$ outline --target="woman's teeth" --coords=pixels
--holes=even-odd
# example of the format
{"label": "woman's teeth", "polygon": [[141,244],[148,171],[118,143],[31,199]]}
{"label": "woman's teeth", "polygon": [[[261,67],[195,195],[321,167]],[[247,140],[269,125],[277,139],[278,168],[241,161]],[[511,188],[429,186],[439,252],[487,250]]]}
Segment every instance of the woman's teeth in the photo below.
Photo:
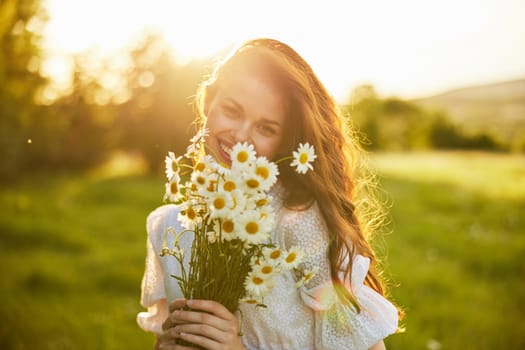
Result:
{"label": "woman's teeth", "polygon": [[226,146],[222,143],[219,143],[220,148],[227,154],[229,155],[231,153],[232,149]]}

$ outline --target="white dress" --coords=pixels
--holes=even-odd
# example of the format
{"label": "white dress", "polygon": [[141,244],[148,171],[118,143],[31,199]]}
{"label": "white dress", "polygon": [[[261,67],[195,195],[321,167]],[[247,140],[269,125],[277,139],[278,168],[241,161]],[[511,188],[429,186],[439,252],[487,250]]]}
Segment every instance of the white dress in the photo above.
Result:
{"label": "white dress", "polygon": [[[327,258],[328,244],[327,227],[316,204],[303,211],[294,211],[283,207],[282,202],[277,194],[272,204],[277,215],[277,224],[272,234],[272,240],[285,250],[296,245],[306,253],[302,266],[307,269],[318,268],[315,277],[299,289],[295,288],[296,278],[292,271],[277,277],[274,289],[264,300],[268,308],[256,308],[252,305],[240,305],[243,316],[242,328],[244,344],[248,350],[290,349],[366,349],[397,330],[398,320],[397,309],[385,298],[364,284],[370,260],[358,254],[354,257],[351,282],[346,280],[347,287],[352,288],[361,307],[361,312],[357,313],[350,307],[339,302],[330,277],[330,266]],[[159,334],[162,332],[161,326],[168,313],[168,303],[183,296],[175,278],[169,276],[181,272],[177,262],[172,256],[159,257],[164,233],[169,226],[179,230],[181,226],[177,219],[178,207],[174,205],[164,205],[153,211],[147,218],[147,252],[145,273],[142,282],[141,304],[148,310],[137,315],[137,322],[142,329]],[[189,252],[191,243],[191,235],[185,235],[179,243]],[[168,244],[172,244],[172,240],[168,239]]]}

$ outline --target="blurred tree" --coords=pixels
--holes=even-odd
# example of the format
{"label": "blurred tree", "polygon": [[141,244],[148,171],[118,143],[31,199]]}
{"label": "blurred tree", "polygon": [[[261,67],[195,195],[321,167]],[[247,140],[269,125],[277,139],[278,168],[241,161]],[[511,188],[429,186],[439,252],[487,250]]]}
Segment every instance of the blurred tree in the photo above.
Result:
{"label": "blurred tree", "polygon": [[373,86],[369,85],[363,85],[355,88],[352,92],[349,104],[343,107],[343,111],[348,118],[348,122],[354,123],[361,132],[364,146],[368,149],[375,150],[379,149],[400,150],[404,150],[427,147],[428,136],[429,120],[425,116],[425,112],[415,105],[407,101],[392,97],[384,99],[379,98]]}
{"label": "blurred tree", "polygon": [[38,119],[45,110],[35,104],[35,98],[39,90],[46,82],[39,73],[41,58],[40,42],[47,16],[41,5],[41,1],[35,0],[1,0],[0,5],[0,145],[2,156],[0,163],[0,181],[14,178],[30,161],[28,154],[33,150],[36,136],[31,132],[37,128]]}
{"label": "blurred tree", "polygon": [[506,149],[488,134],[480,134],[468,135],[451,122],[444,111],[428,111],[411,102],[392,97],[384,98],[379,98],[373,86],[369,85],[357,86],[352,92],[349,104],[342,107],[343,112],[347,118],[347,122],[355,125],[361,134],[363,146],[370,150],[407,150],[431,148],[442,149],[464,149],[501,150]]}
{"label": "blurred tree", "polygon": [[[50,113],[54,121],[53,127],[45,134],[47,138],[46,143],[47,163],[55,169],[78,169],[87,168],[98,164],[106,160],[116,145],[114,125],[115,121],[116,109],[115,105],[110,103],[112,95],[100,82],[105,73],[112,71],[109,65],[110,57],[105,60],[98,58],[96,52],[88,52],[74,56],[74,67],[72,75],[72,84],[69,93],[60,97],[49,106]],[[93,67],[92,63],[95,59],[99,63],[98,67]]]}
{"label": "blurred tree", "polygon": [[161,166],[168,151],[173,151],[179,154],[183,153],[190,137],[194,133],[192,122],[194,118],[193,103],[193,97],[200,81],[211,65],[211,61],[193,61],[184,65],[177,64],[176,59],[172,54],[168,45],[160,36],[153,34],[147,34],[131,52],[132,68],[127,77],[127,85],[130,91],[130,99],[119,107],[119,114],[116,126],[120,134],[120,146],[125,149],[138,152],[144,156],[153,171],[157,171]]}

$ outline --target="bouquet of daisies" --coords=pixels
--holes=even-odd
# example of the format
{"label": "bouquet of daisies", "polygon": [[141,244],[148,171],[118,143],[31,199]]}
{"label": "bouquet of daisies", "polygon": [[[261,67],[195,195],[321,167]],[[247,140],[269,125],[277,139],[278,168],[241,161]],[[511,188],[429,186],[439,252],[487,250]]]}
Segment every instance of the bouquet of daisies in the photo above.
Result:
{"label": "bouquet of daisies", "polygon": [[[191,139],[185,155],[177,157],[171,151],[166,158],[166,173],[167,177],[165,201],[178,204],[180,209],[178,218],[184,229],[179,232],[170,227],[166,233],[161,254],[175,257],[181,266],[181,276],[172,276],[177,279],[184,297],[188,299],[205,299],[218,301],[232,312],[237,311],[240,301],[265,307],[263,298],[272,290],[276,275],[293,268],[302,275],[301,283],[305,283],[312,276],[311,272],[299,271],[297,267],[304,254],[294,247],[287,251],[278,248],[270,241],[270,235],[275,223],[275,215],[270,204],[272,200],[269,191],[277,180],[278,168],[276,164],[256,155],[253,145],[239,143],[234,146],[230,154],[232,162],[230,167],[221,166],[212,156],[205,154],[205,137],[208,132],[204,129]],[[292,164],[300,174],[312,169],[311,163],[315,158],[313,147],[307,144],[302,144],[292,156],[280,160],[293,159]],[[188,264],[184,265],[185,255],[178,243],[181,235],[194,235]],[[169,248],[166,243],[167,234],[174,234],[174,245]]]}

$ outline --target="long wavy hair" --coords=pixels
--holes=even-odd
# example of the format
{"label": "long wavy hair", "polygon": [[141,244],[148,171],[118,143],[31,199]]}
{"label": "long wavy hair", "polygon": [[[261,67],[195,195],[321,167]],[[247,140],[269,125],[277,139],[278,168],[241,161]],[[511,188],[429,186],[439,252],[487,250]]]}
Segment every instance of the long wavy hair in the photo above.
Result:
{"label": "long wavy hair", "polygon": [[[382,295],[386,293],[378,272],[376,258],[368,240],[384,217],[382,207],[369,190],[374,188],[371,173],[365,171],[361,156],[363,152],[353,131],[348,130],[334,99],[320,81],[308,63],[291,47],[277,40],[261,38],[245,42],[222,61],[201,85],[195,98],[198,116],[201,124],[205,124],[206,104],[213,98],[221,80],[228,75],[236,64],[245,64],[247,60],[255,58],[267,65],[266,69],[277,77],[286,101],[285,138],[281,147],[282,155],[289,154],[300,143],[307,142],[314,146],[316,151],[315,170],[304,175],[299,175],[287,164],[281,163],[279,167],[279,177],[286,190],[285,206],[289,208],[307,208],[317,202],[328,228],[330,239],[328,258],[330,262],[332,279],[336,287],[344,285],[339,276],[340,271],[344,271],[344,278],[350,280],[352,271],[352,257],[357,253],[371,259],[371,266],[365,280],[366,284]],[[350,303],[360,311],[359,305],[353,291],[346,288],[335,288],[344,302]]]}

